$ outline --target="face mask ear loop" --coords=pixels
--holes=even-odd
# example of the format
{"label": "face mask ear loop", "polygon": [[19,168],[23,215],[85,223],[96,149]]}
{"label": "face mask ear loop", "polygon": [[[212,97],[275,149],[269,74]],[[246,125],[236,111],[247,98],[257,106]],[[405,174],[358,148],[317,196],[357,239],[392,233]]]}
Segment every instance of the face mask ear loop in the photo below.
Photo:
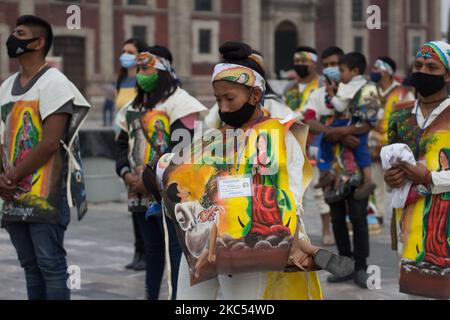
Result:
{"label": "face mask ear loop", "polygon": [[[265,98],[265,92],[266,91],[262,92],[262,96],[260,100],[261,107],[262,106],[264,106]],[[253,105],[250,100],[253,93],[254,93],[255,87],[252,87],[252,89],[247,102]]]}
{"label": "face mask ear loop", "polygon": [[253,94],[255,88],[253,86],[250,93],[250,94],[247,100],[247,103],[251,104],[251,101],[250,100]]}

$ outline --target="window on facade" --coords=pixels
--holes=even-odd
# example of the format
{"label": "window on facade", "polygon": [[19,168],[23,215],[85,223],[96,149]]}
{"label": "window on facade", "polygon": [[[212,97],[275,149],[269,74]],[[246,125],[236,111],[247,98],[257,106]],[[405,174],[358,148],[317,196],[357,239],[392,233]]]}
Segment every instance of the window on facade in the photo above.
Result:
{"label": "window on facade", "polygon": [[210,54],[211,52],[211,38],[212,34],[210,29],[200,29],[199,32],[199,53],[202,54]]}
{"label": "window on facade", "polygon": [[363,4],[364,0],[352,0],[352,18],[353,22],[362,22],[364,19],[364,11]]}
{"label": "window on facade", "polygon": [[56,36],[54,39],[53,54],[57,57],[62,57],[62,67],[64,72],[75,85],[82,93],[85,90],[87,77],[86,72],[86,63],[85,54],[87,49],[86,46],[86,41],[83,37],[69,36]]}
{"label": "window on facade", "polygon": [[127,2],[129,5],[138,6],[145,6],[147,4],[147,0],[127,0]]}
{"label": "window on facade", "polygon": [[127,4],[130,5],[145,5],[147,4],[147,0],[127,0]]}
{"label": "window on facade", "polygon": [[212,0],[195,0],[195,11],[212,11],[213,9]]}
{"label": "window on facade", "polygon": [[148,41],[147,40],[147,28],[144,26],[133,26],[132,29],[132,37],[136,39],[138,39],[144,42]]}
{"label": "window on facade", "polygon": [[410,15],[409,19],[411,23],[421,23],[421,0],[410,0]]}
{"label": "window on facade", "polygon": [[364,42],[363,37],[359,36],[358,36],[354,38],[354,50],[355,52],[364,53]]}

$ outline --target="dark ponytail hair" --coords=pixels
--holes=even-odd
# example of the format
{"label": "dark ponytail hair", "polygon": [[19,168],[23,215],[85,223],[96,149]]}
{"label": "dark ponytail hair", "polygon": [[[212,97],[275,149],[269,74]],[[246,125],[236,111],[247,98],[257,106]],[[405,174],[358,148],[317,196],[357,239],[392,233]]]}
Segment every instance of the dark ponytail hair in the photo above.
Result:
{"label": "dark ponytail hair", "polygon": [[[135,46],[138,52],[139,53],[144,52],[147,46],[147,44],[139,39],[131,38],[124,42],[123,46],[122,47],[128,44],[131,44]],[[122,82],[127,76],[127,69],[122,67],[121,66],[116,84],[116,90],[119,91]]]}
{"label": "dark ponytail hair", "polygon": [[249,57],[253,54],[257,54],[262,57],[261,53],[257,51],[252,49],[248,44],[240,42],[234,42],[230,41],[223,44],[219,49],[219,51],[222,55],[223,63],[228,63],[235,64],[247,67],[259,73],[266,81],[266,94],[276,94],[267,81],[266,74],[264,67],[254,60]]}
{"label": "dark ponytail hair", "polygon": [[264,69],[254,60],[249,57],[254,53],[254,52],[250,46],[244,43],[240,42],[230,42],[232,41],[224,43],[219,49],[220,54],[221,53],[223,59],[223,63],[235,64],[247,67],[254,70],[260,74],[264,77],[265,73]]}
{"label": "dark ponytail hair", "polygon": [[[152,93],[147,93],[142,90],[138,84],[137,87],[137,95],[133,103],[133,108],[138,109],[144,108],[148,109],[152,109],[159,103],[167,99],[178,89],[179,85],[179,81],[173,77],[171,73],[167,71],[157,70],[158,74],[158,83],[156,88]],[[158,56],[164,58],[170,62],[172,62],[172,55],[170,51],[166,48],[161,46],[155,46],[147,47],[144,51]]]}

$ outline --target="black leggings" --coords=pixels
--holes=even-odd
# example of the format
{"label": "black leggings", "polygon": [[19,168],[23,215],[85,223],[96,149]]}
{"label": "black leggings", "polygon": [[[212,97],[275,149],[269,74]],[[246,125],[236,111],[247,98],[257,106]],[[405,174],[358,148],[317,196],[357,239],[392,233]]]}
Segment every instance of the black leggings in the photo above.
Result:
{"label": "black leggings", "polygon": [[[358,201],[354,199],[352,194],[347,199],[338,203],[330,205],[333,231],[340,256],[354,257],[356,270],[367,270],[367,259],[369,255],[369,235],[367,219],[367,215],[368,199]],[[346,220],[348,214],[353,227],[353,254],[351,249],[350,238]]]}
{"label": "black leggings", "polygon": [[135,244],[134,242],[135,248],[135,253],[143,254],[145,253],[144,242],[141,233],[138,223],[138,219],[141,214],[142,216],[142,213],[138,212],[132,212],[133,232],[134,232]]}

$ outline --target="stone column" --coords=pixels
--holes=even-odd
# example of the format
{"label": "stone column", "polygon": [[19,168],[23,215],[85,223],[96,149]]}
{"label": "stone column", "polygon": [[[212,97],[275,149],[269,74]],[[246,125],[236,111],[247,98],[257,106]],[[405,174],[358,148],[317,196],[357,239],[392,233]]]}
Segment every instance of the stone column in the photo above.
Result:
{"label": "stone column", "polygon": [[169,0],[168,4],[169,24],[169,47],[174,56],[174,65],[178,74],[182,77],[189,77],[191,73],[192,50],[191,45],[192,41],[191,18],[191,14],[193,6],[192,0],[185,0],[181,1],[177,0]]}
{"label": "stone column", "polygon": [[100,51],[102,58],[100,61],[100,70],[102,78],[106,81],[112,81],[114,77],[114,69],[113,67],[115,63],[114,58],[114,41],[113,0],[102,0],[99,7],[100,13]]}
{"label": "stone column", "polygon": [[[9,59],[6,45],[1,45],[0,48],[0,81],[1,81],[5,79],[9,76],[10,69],[9,71]],[[6,42],[9,36],[12,31],[8,25],[6,24],[0,23],[0,40],[2,44]]]}
{"label": "stone column", "polygon": [[433,27],[434,31],[433,39],[437,39],[441,40],[442,39],[441,22],[441,10],[442,8],[441,1],[434,1],[432,2],[433,10],[433,18],[432,20],[434,23]]}
{"label": "stone column", "polygon": [[265,63],[267,76],[270,78],[274,78],[275,76],[274,68],[275,64],[275,22],[274,11],[275,9],[271,3],[265,5],[262,11],[261,21],[262,21],[261,25],[260,36],[262,46],[261,50],[264,56],[264,61]]}
{"label": "stone column", "polygon": [[314,4],[310,4],[310,7],[303,12],[302,17],[302,21],[301,26],[303,27],[298,29],[299,39],[298,38],[299,44],[304,45],[310,46],[314,48],[316,47],[316,23],[315,25],[317,15],[316,14],[316,8]]}
{"label": "stone column", "polygon": [[32,15],[35,14],[35,5],[34,0],[20,0],[19,3],[19,15],[23,15],[30,14]]}
{"label": "stone column", "polygon": [[243,35],[242,40],[252,46],[256,50],[262,50],[261,37],[262,18],[261,13],[261,0],[243,0],[242,3],[242,33]]}
{"label": "stone column", "polygon": [[406,44],[405,39],[406,36],[405,31],[405,13],[403,9],[404,7],[404,0],[397,0],[393,1],[389,1],[388,23],[389,25],[388,29],[389,37],[388,43],[389,47],[389,56],[397,63],[398,67],[398,72],[401,73],[405,72],[406,65],[405,56],[406,51],[405,44]]}
{"label": "stone column", "polygon": [[352,17],[352,0],[335,0],[335,4],[336,28],[336,44],[344,50],[344,52],[348,52],[354,50],[353,46]]}

